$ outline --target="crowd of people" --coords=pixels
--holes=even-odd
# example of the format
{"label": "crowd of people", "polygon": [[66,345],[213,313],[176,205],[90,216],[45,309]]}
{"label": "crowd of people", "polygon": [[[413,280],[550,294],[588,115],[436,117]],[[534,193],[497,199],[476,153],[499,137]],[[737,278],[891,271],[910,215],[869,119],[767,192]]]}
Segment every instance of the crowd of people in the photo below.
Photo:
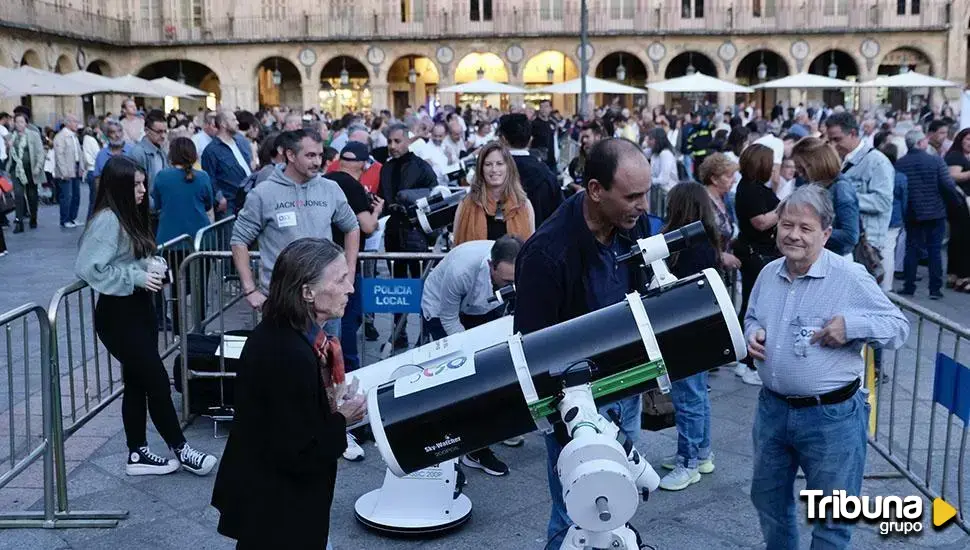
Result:
{"label": "crowd of people", "polygon": [[[767,118],[752,103],[721,111],[705,104],[682,116],[677,109],[603,107],[586,119],[560,116],[547,101],[502,113],[496,109],[442,108],[332,116],[277,107],[260,111],[144,112],[128,99],[118,119],[108,116],[86,122],[68,115],[48,146],[26,107],[0,119],[3,169],[16,188],[15,234],[37,226],[38,197],[57,201],[64,230],[86,225],[76,272],[101,293],[95,323],[99,335],[125,367],[126,388],[123,415],[130,453],[127,469],[131,475],[212,471],[217,458],[191,448],[177,430],[163,366],[150,342],[173,322],[155,310],[161,281],[151,267],[156,245],[234,215],[229,242],[245,300],[265,315],[242,359],[254,372],[239,378],[242,394],[213,503],[224,513],[220,531],[250,545],[266,538],[248,528],[278,498],[309,499],[304,487],[269,487],[241,496],[229,486],[247,468],[277,468],[309,474],[332,491],[337,457],[361,461],[365,451],[344,427],[363,414],[364,404],[342,387],[343,374],[362,365],[356,335],[377,341],[380,333],[362,310],[357,255],[386,216],[383,245],[387,252],[427,252],[430,237],[410,222],[405,209],[439,185],[469,185],[452,225],[453,248],[427,281],[422,306],[421,342],[435,340],[506,314],[484,299],[505,284],[516,282],[515,328],[525,334],[613,304],[649,284],[649,273],[616,260],[651,232],[651,213],[669,230],[701,220],[710,242],[670,258],[671,272],[682,277],[710,267],[741,283],[740,312],[750,354],[732,370],[744,383],[762,387],[755,423],[755,468],[752,495],[769,548],[798,540],[790,501],[795,470],[801,465],[811,488],[859,490],[865,455],[865,402],[861,384],[860,346],[899,347],[909,326],[880,290],[914,295],[919,263],[928,263],[930,299],[943,296],[942,245],[949,227],[946,287],[970,293],[970,210],[970,130],[956,131],[950,110],[894,113],[882,109],[856,115],[842,108],[775,107]],[[706,372],[675,382],[671,392],[678,438],[676,453],[663,461],[662,490],[684,490],[715,471]],[[276,340],[292,341],[293,385],[315,378],[325,393],[275,391],[265,372],[278,350]],[[546,436],[552,509],[547,537],[555,545],[570,524],[554,468],[565,434]],[[609,405],[627,439],[637,444],[643,404],[638,395]],[[273,404],[291,397],[320,424],[280,429],[293,419],[268,422]],[[488,447],[462,457],[462,464],[497,477],[509,474],[509,466]],[[146,408],[177,460],[151,453],[144,442]],[[822,521],[812,535],[839,548],[848,545],[849,527]],[[839,475],[827,474],[817,457],[838,446],[847,466]],[[278,463],[233,455],[258,453],[263,445],[286,451]],[[398,261],[391,276],[420,277],[418,261]],[[77,219],[82,180],[92,197],[86,218]],[[410,347],[404,314],[395,315],[401,326],[394,348]],[[251,270],[249,249],[259,246],[259,278]],[[185,256],[175,248],[164,259],[174,270]],[[796,430],[783,431],[785,417],[799,418]],[[114,323],[120,313],[142,323]]]}

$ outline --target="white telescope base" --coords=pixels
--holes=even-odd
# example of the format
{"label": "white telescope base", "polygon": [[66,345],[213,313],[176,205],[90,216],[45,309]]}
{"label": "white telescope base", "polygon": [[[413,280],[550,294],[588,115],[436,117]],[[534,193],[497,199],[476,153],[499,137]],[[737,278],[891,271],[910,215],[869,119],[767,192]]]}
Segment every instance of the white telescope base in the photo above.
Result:
{"label": "white telescope base", "polygon": [[561,546],[559,550],[584,550],[595,549],[618,550],[638,550],[637,537],[631,529],[623,527],[606,532],[588,532],[574,525],[568,529]]}
{"label": "white telescope base", "polygon": [[355,516],[362,524],[377,531],[400,535],[434,534],[457,528],[469,518],[472,510],[472,504],[469,498],[462,493],[455,497],[458,480],[457,458],[422,470],[400,478],[387,470],[382,486],[361,496],[355,503]]}

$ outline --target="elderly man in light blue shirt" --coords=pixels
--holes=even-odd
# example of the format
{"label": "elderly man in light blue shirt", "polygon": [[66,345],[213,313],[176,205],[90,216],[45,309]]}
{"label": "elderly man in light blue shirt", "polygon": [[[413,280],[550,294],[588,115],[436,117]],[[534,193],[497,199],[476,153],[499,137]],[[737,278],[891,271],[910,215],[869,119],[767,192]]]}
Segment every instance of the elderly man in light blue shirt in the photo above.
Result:
{"label": "elderly man in light blue shirt", "polygon": [[[851,496],[860,494],[865,463],[869,406],[861,386],[864,364],[860,351],[865,343],[892,349],[900,348],[907,339],[910,324],[898,308],[891,303],[864,267],[823,248],[831,233],[834,210],[827,191],[817,186],[798,187],[779,207],[780,216],[777,228],[777,247],[784,256],[768,264],[759,275],[752,292],[744,323],[749,352],[755,360],[763,381],[753,429],[755,463],[750,496],[758,512],[763,535],[769,549],[797,549],[799,544],[794,483],[799,466],[804,471],[808,490],[821,490],[826,497],[841,489]],[[849,547],[852,525],[824,520],[814,524],[811,548],[839,549]]]}

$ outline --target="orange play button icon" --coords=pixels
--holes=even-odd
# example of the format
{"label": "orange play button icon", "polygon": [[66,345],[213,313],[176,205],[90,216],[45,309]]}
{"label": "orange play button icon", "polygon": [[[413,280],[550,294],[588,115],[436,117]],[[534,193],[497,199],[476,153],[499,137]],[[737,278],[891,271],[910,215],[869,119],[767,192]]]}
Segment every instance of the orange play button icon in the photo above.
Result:
{"label": "orange play button icon", "polygon": [[957,512],[955,508],[941,498],[937,497],[933,502],[933,525],[938,528],[944,525],[956,516]]}

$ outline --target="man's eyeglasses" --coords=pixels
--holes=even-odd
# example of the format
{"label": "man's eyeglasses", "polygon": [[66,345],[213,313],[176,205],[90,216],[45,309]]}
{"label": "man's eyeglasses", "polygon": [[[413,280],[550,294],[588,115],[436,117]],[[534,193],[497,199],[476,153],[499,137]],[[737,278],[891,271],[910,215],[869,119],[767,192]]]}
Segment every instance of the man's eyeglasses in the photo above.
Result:
{"label": "man's eyeglasses", "polygon": [[147,130],[157,134],[165,134],[169,131],[167,127],[161,129],[148,127]]}

